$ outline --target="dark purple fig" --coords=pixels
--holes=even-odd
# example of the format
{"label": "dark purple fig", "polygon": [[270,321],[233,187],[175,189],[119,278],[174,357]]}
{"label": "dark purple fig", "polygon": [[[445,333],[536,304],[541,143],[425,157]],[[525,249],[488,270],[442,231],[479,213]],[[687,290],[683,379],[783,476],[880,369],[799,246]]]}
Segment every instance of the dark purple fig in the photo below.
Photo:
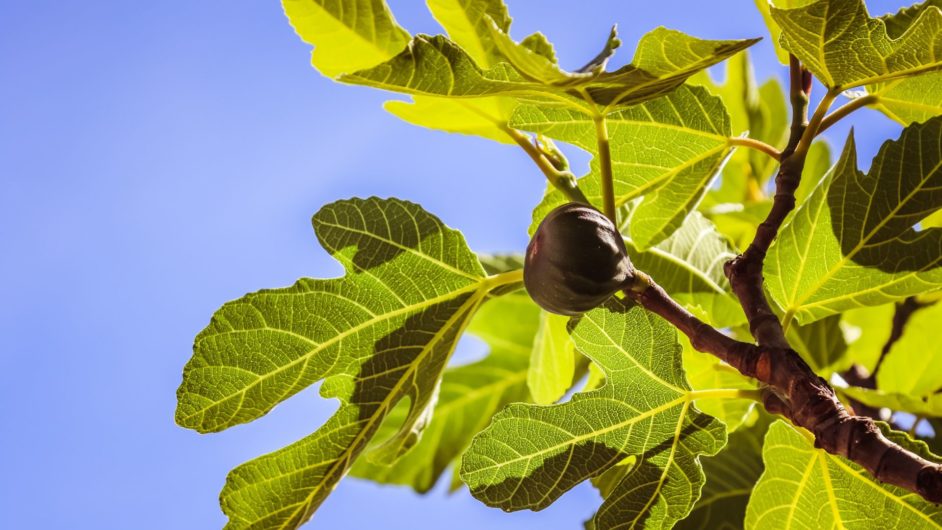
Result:
{"label": "dark purple fig", "polygon": [[598,306],[633,279],[634,268],[629,259],[623,239],[611,220],[593,207],[578,203],[568,203],[553,210],[541,222],[527,248],[524,266],[524,284],[531,298],[542,308],[553,313],[572,316],[580,314]]}

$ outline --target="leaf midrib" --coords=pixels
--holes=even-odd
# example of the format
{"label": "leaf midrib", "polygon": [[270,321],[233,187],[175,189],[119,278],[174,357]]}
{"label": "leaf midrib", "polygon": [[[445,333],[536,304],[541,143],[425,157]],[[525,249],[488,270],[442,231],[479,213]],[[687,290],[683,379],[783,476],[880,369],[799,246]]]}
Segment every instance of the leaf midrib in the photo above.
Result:
{"label": "leaf midrib", "polygon": [[[378,419],[385,418],[393,403],[402,398],[399,393],[405,381],[410,380],[411,376],[428,353],[434,349],[445,334],[459,319],[464,319],[463,328],[471,320],[467,316],[469,310],[482,301],[488,290],[478,287],[478,292],[458,308],[445,324],[435,334],[418,355],[410,362],[408,370],[399,378],[394,386],[367,421],[365,426],[360,427],[355,438],[340,455],[333,459],[333,463],[324,473],[323,478],[301,502],[294,504],[299,507],[294,511],[285,524],[278,526],[282,530],[287,528],[286,524],[291,522],[300,511],[307,508],[324,486],[334,482],[333,475],[338,471],[340,462],[347,462],[343,470],[351,466],[355,452],[362,451],[363,447],[358,447],[360,441]],[[277,480],[308,470],[307,468],[301,468],[290,473],[271,478],[261,483]],[[271,515],[271,513],[251,522],[254,524]],[[289,508],[293,505],[287,505],[283,508]],[[318,465],[324,464],[320,461]],[[460,336],[460,332],[455,336]]]}
{"label": "leaf midrib", "polygon": [[[297,365],[308,362],[311,357],[340,341],[363,330],[399,316],[404,315],[427,308],[469,292],[479,289],[485,284],[485,278],[479,278],[477,283],[473,283],[454,291],[450,291],[436,297],[428,299],[416,304],[408,305],[384,314],[378,315],[346,330],[321,343],[316,343],[308,337],[304,339],[315,347],[289,362],[268,373],[259,375],[256,380],[238,391],[227,395],[196,411],[181,418],[181,423],[187,423],[196,416],[204,414],[207,409],[238,396],[244,396],[252,388],[278,374]],[[272,330],[298,336],[288,330]],[[289,387],[289,392],[294,388],[294,384]],[[217,335],[223,335],[231,332],[226,332]],[[236,331],[251,331],[249,330],[232,330]]]}
{"label": "leaf midrib", "polygon": [[[894,219],[896,213],[902,209],[916,194],[921,193],[933,174],[942,168],[942,159],[926,173],[926,178],[916,186],[887,214],[881,219],[877,225],[858,241],[852,250],[846,253],[842,253],[842,257],[839,261],[814,283],[812,289],[805,290],[805,295],[799,299],[793,301],[788,311],[794,312],[809,306],[802,303],[814,294],[839,271],[843,268],[844,264],[863,249],[867,247],[870,239],[889,222]],[[817,306],[835,298],[827,298],[816,301]],[[855,167],[854,172],[856,176],[859,172]]]}

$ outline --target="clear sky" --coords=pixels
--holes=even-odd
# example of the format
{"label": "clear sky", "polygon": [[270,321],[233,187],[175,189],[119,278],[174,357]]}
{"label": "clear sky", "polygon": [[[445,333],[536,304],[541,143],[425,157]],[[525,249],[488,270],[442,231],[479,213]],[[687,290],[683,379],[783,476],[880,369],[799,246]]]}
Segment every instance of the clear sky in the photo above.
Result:
{"label": "clear sky", "polygon": [[[522,250],[532,207],[543,192],[543,178],[520,150],[473,138],[414,128],[385,113],[379,105],[391,95],[332,83],[309,67],[309,48],[293,34],[277,2],[0,0],[0,370],[2,475],[0,479],[0,529],[208,529],[225,524],[216,500],[229,468],[309,434],[336,408],[310,388],[256,422],[204,437],[173,424],[176,389],[194,337],[221,303],[260,288],[288,285],[301,276],[330,277],[341,270],[314,241],[309,219],[322,204],[348,196],[396,196],[415,201],[463,232],[477,251]],[[554,41],[564,66],[577,67],[597,52],[611,23],[618,22],[624,43],[619,57],[625,62],[640,35],[660,24],[706,38],[745,38],[767,34],[751,1],[509,0],[516,38],[540,29]],[[440,488],[423,498],[407,490],[346,479],[320,508],[312,528],[577,529],[600,502],[593,490],[583,484],[544,512],[508,514],[484,507],[464,492],[448,497]],[[856,125],[861,163],[866,168],[883,139],[896,137],[900,128],[872,111],[861,111],[849,121]],[[399,21],[414,33],[439,31],[419,0],[390,1]],[[752,49],[759,79],[782,74],[767,39]],[[849,129],[843,123],[827,132],[838,148]],[[874,14],[897,9],[901,3],[870,2]]]}

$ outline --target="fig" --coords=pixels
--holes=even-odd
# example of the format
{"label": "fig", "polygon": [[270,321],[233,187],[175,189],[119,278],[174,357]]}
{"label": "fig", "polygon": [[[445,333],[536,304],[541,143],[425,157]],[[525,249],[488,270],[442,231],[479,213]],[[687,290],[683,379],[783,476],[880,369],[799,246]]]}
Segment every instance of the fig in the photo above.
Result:
{"label": "fig", "polygon": [[595,308],[633,280],[635,271],[627,253],[623,238],[610,219],[591,206],[578,203],[568,203],[553,210],[540,223],[527,248],[523,272],[525,288],[532,299],[542,308],[552,313],[574,316]]}

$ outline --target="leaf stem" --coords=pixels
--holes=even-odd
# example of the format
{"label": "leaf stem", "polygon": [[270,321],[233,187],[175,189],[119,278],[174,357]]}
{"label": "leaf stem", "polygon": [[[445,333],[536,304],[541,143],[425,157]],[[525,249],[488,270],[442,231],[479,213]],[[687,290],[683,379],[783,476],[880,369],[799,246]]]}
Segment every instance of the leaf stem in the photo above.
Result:
{"label": "leaf stem", "polygon": [[766,143],[756,139],[745,137],[730,137],[727,141],[729,145],[745,147],[756,150],[765,154],[777,161],[781,160],[781,152],[774,147]]}
{"label": "leaf stem", "polygon": [[615,202],[611,154],[606,119],[604,115],[595,115],[593,119],[596,129],[602,193],[603,197],[603,212],[617,227],[616,209]]}
{"label": "leaf stem", "polygon": [[834,124],[859,108],[876,103],[880,99],[876,96],[872,94],[856,98],[838,108],[833,112],[826,116],[821,122],[817,132],[818,136]]}
{"label": "leaf stem", "polygon": [[693,390],[689,392],[688,396],[690,400],[707,399],[748,399],[760,402],[762,401],[763,391],[760,389],[704,389],[702,390]]}
{"label": "leaf stem", "polygon": [[801,158],[803,160],[812,142],[819,132],[822,123],[828,111],[833,103],[840,93],[840,89],[834,88],[830,88],[819,103],[817,107],[794,150],[793,156]]}
{"label": "leaf stem", "polygon": [[498,287],[510,284],[522,282],[523,280],[523,269],[517,269],[511,271],[495,274],[487,277],[485,280],[488,290],[491,290]]}
{"label": "leaf stem", "polygon": [[579,188],[575,177],[571,172],[558,170],[546,156],[532,142],[529,136],[516,129],[504,125],[501,129],[511,138],[529,155],[552,185],[559,190],[571,201],[589,204],[588,200]]}

